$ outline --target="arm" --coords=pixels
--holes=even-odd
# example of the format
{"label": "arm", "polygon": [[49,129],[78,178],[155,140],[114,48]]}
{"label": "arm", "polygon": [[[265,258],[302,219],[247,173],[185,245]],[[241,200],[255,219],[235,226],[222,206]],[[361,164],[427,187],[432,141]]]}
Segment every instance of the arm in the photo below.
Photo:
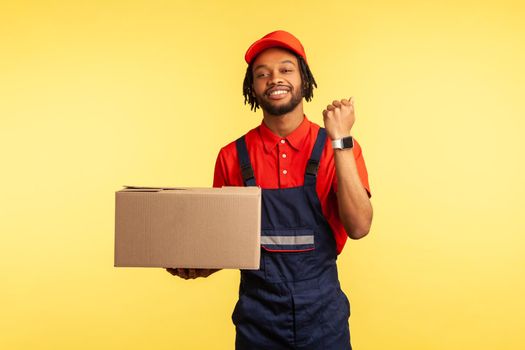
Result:
{"label": "arm", "polygon": [[[334,159],[338,186],[337,197],[339,213],[342,223],[349,237],[353,239],[359,239],[367,235],[370,229],[373,214],[373,210],[367,193],[361,182],[352,149],[345,150],[334,150]],[[351,129],[355,121],[353,97],[348,100],[335,101],[323,111],[325,127],[328,135],[331,140],[343,138],[350,135]]]}

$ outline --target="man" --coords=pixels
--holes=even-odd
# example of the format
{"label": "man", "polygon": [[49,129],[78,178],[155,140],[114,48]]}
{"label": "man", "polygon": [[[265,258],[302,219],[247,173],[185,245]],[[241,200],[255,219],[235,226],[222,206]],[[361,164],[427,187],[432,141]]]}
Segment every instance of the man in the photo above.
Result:
{"label": "man", "polygon": [[[236,329],[236,349],[351,349],[348,321],[350,314],[350,305],[340,286],[337,273],[336,260],[348,237],[355,239],[363,238],[369,231],[372,219],[372,209],[366,169],[359,144],[350,135],[355,119],[353,98],[333,101],[323,112],[324,129],[306,119],[303,110],[303,99],[311,100],[316,83],[309,68],[304,48],[297,38],[284,31],[276,31],[265,36],[251,45],[244,56],[248,65],[243,88],[245,100],[255,110],[260,107],[263,112],[263,122],[244,136],[222,148],[218,156],[215,169],[214,186],[260,186],[262,190],[261,264],[260,270],[242,270],[239,297],[232,316]],[[205,277],[217,270],[169,269],[170,273],[185,278]]]}

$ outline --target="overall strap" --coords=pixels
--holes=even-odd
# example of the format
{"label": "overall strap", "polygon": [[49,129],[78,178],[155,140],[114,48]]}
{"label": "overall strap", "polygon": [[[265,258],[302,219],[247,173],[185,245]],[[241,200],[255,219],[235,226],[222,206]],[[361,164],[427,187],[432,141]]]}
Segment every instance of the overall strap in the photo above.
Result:
{"label": "overall strap", "polygon": [[326,139],[326,131],[324,128],[320,127],[310,158],[307,163],[305,174],[305,178],[304,182],[305,186],[310,185],[316,185],[316,178],[319,166],[320,160],[324,147]]}
{"label": "overall strap", "polygon": [[236,145],[238,156],[241,173],[243,180],[245,186],[256,186],[253,168],[252,168],[244,136],[243,136],[236,140]]}

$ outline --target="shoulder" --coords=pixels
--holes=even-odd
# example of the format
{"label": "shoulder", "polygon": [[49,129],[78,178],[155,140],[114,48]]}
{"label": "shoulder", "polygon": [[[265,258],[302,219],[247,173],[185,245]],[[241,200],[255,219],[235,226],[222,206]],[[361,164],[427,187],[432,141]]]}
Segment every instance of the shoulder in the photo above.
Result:
{"label": "shoulder", "polygon": [[[218,154],[215,167],[214,180],[214,187],[229,186],[242,186],[243,184],[239,164],[239,158],[236,144],[237,140],[232,141],[221,148]],[[247,143],[249,138],[251,138],[257,128],[251,130],[245,135]]]}
{"label": "shoulder", "polygon": [[222,157],[230,156],[231,155],[235,153],[236,155],[236,141],[238,140],[234,140],[229,143],[221,148],[219,152],[219,156]]}
{"label": "shoulder", "polygon": [[259,126],[250,130],[245,134],[227,144],[221,148],[217,157],[219,161],[223,163],[224,166],[228,167],[237,166],[238,160],[237,142],[240,138],[244,137],[248,149],[249,151],[256,142],[257,144],[257,140],[260,140],[259,133]]}
{"label": "shoulder", "polygon": [[220,149],[219,153],[219,157],[230,157],[234,156],[236,159],[237,155],[237,142],[240,138],[244,137],[247,144],[251,144],[252,143],[257,139],[259,126],[250,130],[245,134],[227,144]]}

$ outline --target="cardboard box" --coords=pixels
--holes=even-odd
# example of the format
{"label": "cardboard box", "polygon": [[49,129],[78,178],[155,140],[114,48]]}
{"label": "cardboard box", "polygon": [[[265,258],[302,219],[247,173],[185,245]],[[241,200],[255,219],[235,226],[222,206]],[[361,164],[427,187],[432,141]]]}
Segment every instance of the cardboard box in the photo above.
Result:
{"label": "cardboard box", "polygon": [[128,187],[116,192],[115,232],[115,267],[155,267],[208,268],[258,269],[260,260],[260,240],[261,190],[257,187],[189,188],[168,188]]}

